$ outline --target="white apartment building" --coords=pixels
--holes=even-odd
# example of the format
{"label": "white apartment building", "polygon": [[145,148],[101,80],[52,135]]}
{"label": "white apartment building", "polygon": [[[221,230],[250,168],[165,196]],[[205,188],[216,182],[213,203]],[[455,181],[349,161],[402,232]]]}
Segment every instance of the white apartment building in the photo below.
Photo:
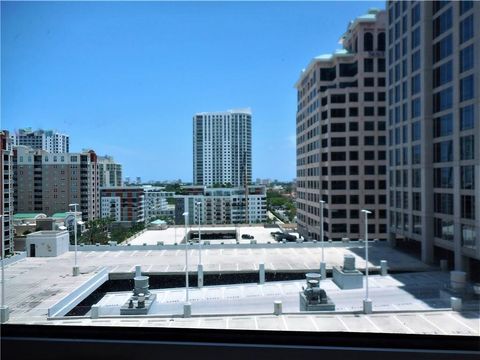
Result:
{"label": "white apartment building", "polygon": [[170,213],[167,199],[175,196],[175,192],[166,192],[163,187],[143,186],[144,194],[144,198],[145,220],[148,221],[153,219],[159,216],[165,216]]}
{"label": "white apartment building", "polygon": [[100,187],[105,187],[122,186],[122,165],[114,161],[113,157],[107,155],[105,156],[99,156],[98,161],[99,181]]}
{"label": "white apartment building", "polygon": [[193,181],[195,185],[213,186],[217,184],[230,184],[234,186],[243,186],[251,183],[252,174],[251,139],[251,127],[252,115],[250,109],[243,110],[229,110],[225,112],[204,112],[195,114],[193,118]]}
{"label": "white apartment building", "polygon": [[31,128],[24,128],[17,131],[10,137],[12,146],[17,146],[22,145],[31,147],[34,149],[44,150],[53,153],[69,153],[69,135],[60,133],[54,130],[45,130],[41,129],[33,131]]}
{"label": "white apartment building", "polygon": [[245,190],[243,187],[239,188],[208,188],[201,186],[184,188],[185,195],[175,195],[175,224],[184,224],[184,219],[183,214],[186,210],[189,214],[188,220],[189,224],[198,224],[199,220],[201,224],[213,225],[214,224],[243,224],[248,223],[253,224],[266,222],[266,188],[263,186],[248,186],[248,194],[247,198],[248,210],[248,217],[245,213]]}

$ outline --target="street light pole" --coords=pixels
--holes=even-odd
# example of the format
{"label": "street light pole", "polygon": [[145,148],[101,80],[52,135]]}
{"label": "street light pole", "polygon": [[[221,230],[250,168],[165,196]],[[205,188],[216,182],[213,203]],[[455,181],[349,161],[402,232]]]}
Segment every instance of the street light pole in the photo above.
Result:
{"label": "street light pole", "polygon": [[198,225],[198,241],[199,259],[199,264],[202,264],[202,255],[201,238],[201,221],[200,216],[201,218],[200,212],[200,208],[201,202],[199,201],[197,202],[196,203],[197,207]]}
{"label": "street light pole", "polygon": [[321,200],[320,201],[320,233],[321,241],[322,255],[322,259],[320,265],[321,279],[325,279],[326,277],[326,265],[324,255],[324,234],[323,213],[323,209],[325,201]]}
{"label": "street light pole", "polygon": [[365,209],[361,211],[364,213],[365,217],[365,255],[366,263],[365,267],[366,281],[366,291],[365,298],[363,302],[363,307],[365,315],[366,314],[368,314],[372,312],[372,302],[369,298],[369,283],[368,285],[369,270],[368,263],[369,265],[368,250],[368,216],[372,212]]}
{"label": "street light pole", "polygon": [[9,315],[9,309],[5,304],[5,281],[4,268],[5,248],[4,225],[4,215],[0,215],[1,229],[1,242],[2,250],[1,257],[2,255],[1,268],[1,279],[2,285],[1,308],[0,307],[1,316],[0,323],[4,323],[8,321]]}
{"label": "street light pole", "polygon": [[69,204],[69,207],[74,207],[74,244],[75,242],[74,249],[74,259],[73,276],[78,276],[79,274],[79,268],[77,264],[77,220],[76,216],[77,212],[77,208],[78,204],[74,203],[75,204]]}
{"label": "street light pole", "polygon": [[185,275],[186,289],[185,296],[184,313],[184,317],[190,317],[191,313],[191,305],[189,301],[189,282],[188,273],[189,275],[188,268],[188,228],[187,230],[188,224],[188,212],[183,213],[185,225]]}

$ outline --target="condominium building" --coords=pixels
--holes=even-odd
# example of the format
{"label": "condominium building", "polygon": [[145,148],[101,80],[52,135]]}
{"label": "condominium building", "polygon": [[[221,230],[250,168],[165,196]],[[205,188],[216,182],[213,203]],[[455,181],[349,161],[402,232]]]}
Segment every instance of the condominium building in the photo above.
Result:
{"label": "condominium building", "polygon": [[13,216],[14,209],[13,200],[13,156],[9,141],[9,135],[8,131],[0,131],[0,187],[1,191],[0,196],[0,209],[1,213],[0,226],[0,252],[4,247],[6,256],[13,253],[14,248],[13,235],[14,237]]}
{"label": "condominium building", "polygon": [[144,191],[143,187],[121,187],[103,188],[100,190],[101,194],[101,218],[108,218],[118,223],[127,223],[130,225],[145,221],[144,202]]}
{"label": "condominium building", "polygon": [[248,208],[248,215],[245,214],[246,205],[245,188],[209,188],[201,186],[186,187],[182,188],[183,195],[175,195],[175,224],[184,224],[183,212],[188,212],[188,223],[191,224],[209,224],[225,224],[264,223],[266,220],[266,188],[263,186],[251,186],[248,186],[247,204]]}
{"label": "condominium building", "polygon": [[107,155],[105,156],[98,156],[99,183],[100,187],[109,187],[122,186],[122,165],[114,161],[113,157]]}
{"label": "condominium building", "polygon": [[297,90],[297,112],[296,123],[297,145],[297,175],[296,179],[298,232],[308,239],[320,239],[321,206],[320,201],[324,201],[323,210],[324,239],[340,240],[344,238],[356,239],[364,238],[364,220],[361,209],[371,210],[368,221],[369,238],[386,239],[387,228],[386,197],[386,99],[385,44],[386,12],[373,9],[366,14],[357,18],[350,23],[341,39],[344,48],[331,54],[316,56],[302,72],[295,86]]}
{"label": "condominium building", "polygon": [[388,1],[388,8],[388,133],[388,139],[389,239],[393,245],[410,249],[428,263],[436,263],[441,259],[448,259],[451,266],[458,270],[470,270],[470,275],[480,274],[480,75],[480,1]]}
{"label": "condominium building", "polygon": [[54,130],[46,130],[40,129],[35,131],[30,128],[23,128],[25,129],[20,129],[11,135],[12,146],[17,146],[22,145],[31,147],[35,149],[45,150],[51,153],[69,153],[69,135],[60,133]]}
{"label": "condominium building", "polygon": [[212,186],[218,184],[230,184],[234,186],[243,186],[251,183],[252,176],[251,137],[251,125],[252,117],[251,110],[229,110],[225,112],[209,112],[197,113],[193,118],[193,182],[197,185]]}
{"label": "condominium building", "polygon": [[148,221],[152,220],[161,216],[167,216],[172,214],[168,205],[168,200],[174,198],[175,194],[174,192],[166,192],[163,187],[147,186],[143,186],[144,193],[145,213],[145,220]]}
{"label": "condominium building", "polygon": [[20,213],[39,212],[49,215],[69,211],[69,204],[75,203],[79,204],[78,210],[82,212],[83,220],[91,220],[99,217],[100,206],[97,157],[93,150],[86,151],[81,153],[51,153],[44,150],[38,150],[25,146],[16,146],[14,150],[14,203],[15,211]]}

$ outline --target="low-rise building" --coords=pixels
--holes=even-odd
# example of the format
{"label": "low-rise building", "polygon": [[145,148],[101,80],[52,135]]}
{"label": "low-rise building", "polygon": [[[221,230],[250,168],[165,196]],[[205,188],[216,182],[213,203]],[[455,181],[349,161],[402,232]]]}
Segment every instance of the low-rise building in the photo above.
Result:
{"label": "low-rise building", "polygon": [[200,221],[201,224],[223,224],[262,223],[266,221],[266,188],[262,186],[250,185],[246,195],[244,187],[229,188],[208,188],[200,186],[184,187],[182,195],[175,195],[175,224],[184,224],[184,219],[183,212],[188,211],[188,224],[196,224]]}
{"label": "low-rise building", "polygon": [[143,222],[145,221],[144,204],[144,191],[143,187],[113,187],[109,188],[101,188],[101,218],[108,218],[118,223],[128,223],[132,224]]}

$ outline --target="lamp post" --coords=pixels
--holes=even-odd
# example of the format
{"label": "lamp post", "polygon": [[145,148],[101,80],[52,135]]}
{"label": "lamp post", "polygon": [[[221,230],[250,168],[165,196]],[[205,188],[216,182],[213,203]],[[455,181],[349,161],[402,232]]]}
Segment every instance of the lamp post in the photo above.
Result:
{"label": "lamp post", "polygon": [[78,276],[79,274],[79,268],[77,264],[77,220],[76,216],[77,214],[77,207],[80,204],[74,203],[73,204],[69,204],[69,207],[73,207],[74,209],[74,259],[73,276]]}
{"label": "lamp post", "polygon": [[368,254],[368,216],[372,212],[364,209],[360,211],[364,212],[365,218],[365,255],[366,263],[365,267],[366,281],[366,291],[365,298],[363,302],[363,309],[365,314],[369,314],[372,313],[372,302],[369,298],[369,286],[368,282],[369,270],[368,265],[369,261]]}
{"label": "lamp post", "polygon": [[325,201],[321,200],[320,201],[320,231],[321,241],[322,257],[320,265],[321,279],[325,279],[326,277],[326,265],[324,255],[324,235],[323,214],[323,209]]}
{"label": "lamp post", "polygon": [[201,235],[201,220],[200,207],[202,203],[199,201],[198,200],[195,204],[197,205],[198,227],[198,241],[199,259],[199,264],[202,264],[202,256]]}
{"label": "lamp post", "polygon": [[9,315],[9,309],[5,304],[5,282],[4,267],[5,249],[4,226],[4,215],[0,215],[1,231],[1,241],[2,251],[1,256],[2,254],[1,269],[1,279],[2,285],[1,289],[2,293],[1,300],[0,314],[1,316],[0,323],[4,323],[8,321]]}
{"label": "lamp post", "polygon": [[186,291],[185,296],[184,313],[184,317],[190,317],[191,313],[191,305],[189,301],[189,288],[188,267],[188,228],[187,230],[188,224],[188,212],[183,213],[185,225],[185,271]]}

